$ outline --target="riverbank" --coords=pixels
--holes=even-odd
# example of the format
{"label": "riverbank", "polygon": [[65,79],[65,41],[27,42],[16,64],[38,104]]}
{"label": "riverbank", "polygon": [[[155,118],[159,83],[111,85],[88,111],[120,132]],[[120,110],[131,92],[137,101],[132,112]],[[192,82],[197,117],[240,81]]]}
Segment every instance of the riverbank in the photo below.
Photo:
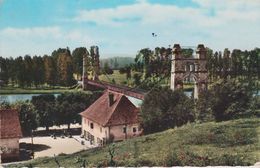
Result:
{"label": "riverbank", "polygon": [[75,91],[75,89],[70,89],[66,87],[52,87],[54,88],[49,87],[33,88],[26,88],[10,87],[1,87],[0,89],[0,93],[1,95],[14,94],[56,94],[63,93],[71,91]]}

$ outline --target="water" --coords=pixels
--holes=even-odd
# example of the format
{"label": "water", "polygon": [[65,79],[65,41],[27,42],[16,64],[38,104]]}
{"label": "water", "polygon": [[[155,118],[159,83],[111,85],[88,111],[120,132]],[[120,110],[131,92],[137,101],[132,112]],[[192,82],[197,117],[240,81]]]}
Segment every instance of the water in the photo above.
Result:
{"label": "water", "polygon": [[[42,94],[11,94],[9,95],[0,95],[0,103],[5,101],[6,102],[11,103],[15,103],[17,101],[24,101],[29,100],[29,101],[31,100],[33,96],[38,96]],[[143,101],[142,100],[127,96],[128,98],[135,106],[140,107]],[[184,93],[189,97],[191,97],[192,93],[191,91],[185,91]],[[55,98],[56,97],[60,94],[54,94]]]}
{"label": "water", "polygon": [[[17,101],[22,101],[31,100],[33,96],[38,96],[42,94],[11,94],[9,95],[0,95],[0,103],[5,101],[6,102],[11,103],[15,103]],[[53,94],[55,97],[59,95],[60,94]]]}

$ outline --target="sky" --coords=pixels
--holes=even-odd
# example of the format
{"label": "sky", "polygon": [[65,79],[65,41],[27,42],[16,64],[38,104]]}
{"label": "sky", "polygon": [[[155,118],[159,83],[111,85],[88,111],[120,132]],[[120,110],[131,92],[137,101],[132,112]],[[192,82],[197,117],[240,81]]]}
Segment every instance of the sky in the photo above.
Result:
{"label": "sky", "polygon": [[[260,46],[260,0],[0,0],[0,56],[7,57],[11,56],[14,57],[28,55],[50,55],[55,49],[68,47],[72,50],[78,47],[84,47],[89,48],[93,45],[99,46],[100,53],[101,57],[122,56],[134,56],[141,48],[154,48],[157,46],[163,47],[173,46],[176,42],[182,46],[196,46],[201,43],[210,48],[223,51],[226,48],[232,49],[236,48],[249,50]],[[154,32],[157,36],[151,36]]]}

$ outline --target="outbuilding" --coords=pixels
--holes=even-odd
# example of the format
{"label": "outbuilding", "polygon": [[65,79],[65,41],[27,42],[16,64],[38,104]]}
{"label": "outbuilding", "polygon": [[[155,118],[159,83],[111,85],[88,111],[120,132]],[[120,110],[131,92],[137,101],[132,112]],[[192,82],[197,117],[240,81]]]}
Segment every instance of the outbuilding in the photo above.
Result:
{"label": "outbuilding", "polygon": [[101,145],[106,144],[108,140],[111,141],[120,141],[125,139],[132,138],[138,136],[142,134],[142,130],[140,126],[139,114],[139,110],[125,95],[108,90],[106,90],[102,96],[97,100],[88,108],[80,114],[82,117],[82,133],[86,139],[92,143],[97,145]]}
{"label": "outbuilding", "polygon": [[22,133],[19,119],[18,112],[17,110],[13,109],[3,109],[5,110],[0,110],[0,163],[3,162],[14,160],[18,160],[19,158],[19,140],[22,136]]}

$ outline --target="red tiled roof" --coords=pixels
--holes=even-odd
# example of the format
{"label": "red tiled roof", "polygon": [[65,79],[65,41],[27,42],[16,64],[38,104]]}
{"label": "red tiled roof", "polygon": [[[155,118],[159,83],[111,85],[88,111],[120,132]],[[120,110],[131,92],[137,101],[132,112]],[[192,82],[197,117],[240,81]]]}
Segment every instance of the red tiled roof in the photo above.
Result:
{"label": "red tiled roof", "polygon": [[22,137],[22,135],[20,123],[18,114],[17,110],[11,109],[7,109],[5,110],[0,110],[0,139],[11,138],[17,138]]}
{"label": "red tiled roof", "polygon": [[[102,96],[97,100],[88,108],[80,114],[82,116],[99,124],[103,126],[108,126],[117,125],[138,123],[138,109],[127,97],[122,94],[111,91],[106,90]],[[109,94],[113,94],[114,96],[114,101],[112,105],[110,107],[109,102]]]}

